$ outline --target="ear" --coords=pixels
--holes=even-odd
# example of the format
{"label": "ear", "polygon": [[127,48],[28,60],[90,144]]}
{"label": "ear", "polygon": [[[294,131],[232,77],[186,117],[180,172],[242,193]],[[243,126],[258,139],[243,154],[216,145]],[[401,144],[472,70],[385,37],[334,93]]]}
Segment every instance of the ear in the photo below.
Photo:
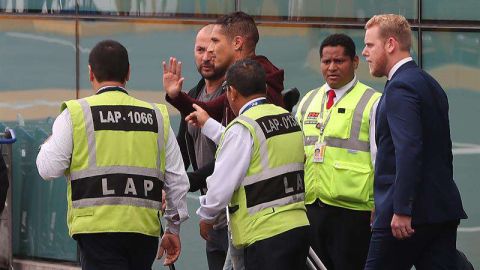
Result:
{"label": "ear", "polygon": [[396,41],[394,37],[389,37],[388,39],[387,37],[385,44],[385,48],[387,52],[389,54],[393,52],[398,48],[398,44],[397,39]]}
{"label": "ear", "polygon": [[244,38],[241,36],[235,36],[232,41],[232,44],[235,51],[238,51],[243,49],[244,43]]}
{"label": "ear", "polygon": [[128,80],[129,82],[130,76],[131,69],[129,64],[128,72],[125,79],[125,84]]}
{"label": "ear", "polygon": [[354,69],[357,69],[359,64],[359,58],[356,54],[353,59],[353,65]]}
{"label": "ear", "polygon": [[230,87],[230,93],[231,101],[234,101],[238,99],[239,95],[239,93],[235,87],[231,86]]}
{"label": "ear", "polygon": [[89,81],[92,82],[94,81],[95,77],[93,73],[90,65],[88,65],[89,73]]}

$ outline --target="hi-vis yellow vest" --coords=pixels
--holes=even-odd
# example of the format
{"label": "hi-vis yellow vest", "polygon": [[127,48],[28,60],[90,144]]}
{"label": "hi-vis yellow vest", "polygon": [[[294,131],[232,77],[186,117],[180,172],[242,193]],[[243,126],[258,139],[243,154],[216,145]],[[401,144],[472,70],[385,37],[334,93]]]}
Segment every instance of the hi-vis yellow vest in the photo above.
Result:
{"label": "hi-vis yellow vest", "polygon": [[62,110],[68,108],[73,126],[73,150],[70,168],[67,173],[68,179],[67,193],[68,207],[67,220],[70,236],[83,233],[128,232],[154,236],[160,236],[159,210],[161,205],[163,183],[165,171],[165,147],[169,132],[169,121],[167,109],[164,105],[149,103],[135,99],[119,88],[110,88],[93,96],[77,100],[71,100],[62,104]]}
{"label": "hi-vis yellow vest", "polygon": [[[317,125],[320,116],[321,106],[325,103],[321,100],[327,97],[325,86],[311,91],[304,97],[298,107],[296,118],[302,126],[304,137],[304,147],[306,156],[305,167],[306,198],[305,203],[310,205],[318,198],[326,204],[354,210],[371,210],[373,206],[373,176],[374,172],[371,159],[369,137],[371,109],[381,95],[362,83],[356,82],[352,88],[329,110],[324,107],[323,120],[324,124],[330,112],[330,118],[325,127],[323,136],[320,135],[320,130]],[[313,162],[315,146],[316,142],[325,142],[326,146],[324,154],[324,161],[320,163]]]}
{"label": "hi-vis yellow vest", "polygon": [[295,228],[308,225],[304,200],[303,162],[304,158],[303,145],[303,139],[300,127],[292,115],[282,108],[271,104],[263,104],[252,107],[232,121],[226,130],[235,124],[241,124],[248,128],[253,138],[252,158],[246,176],[241,185],[234,193],[230,202],[229,210],[230,216],[230,225],[234,247],[242,247],[247,246],[264,239],[269,238]]}

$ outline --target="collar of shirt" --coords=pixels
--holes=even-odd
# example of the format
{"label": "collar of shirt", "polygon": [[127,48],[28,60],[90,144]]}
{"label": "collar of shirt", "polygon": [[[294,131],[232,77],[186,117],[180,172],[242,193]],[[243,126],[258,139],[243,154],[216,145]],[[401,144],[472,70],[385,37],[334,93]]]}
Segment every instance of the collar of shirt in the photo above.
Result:
{"label": "collar of shirt", "polygon": [[106,86],[99,88],[96,92],[96,94],[100,93],[106,89],[111,88],[117,88],[122,90],[126,93],[128,93],[127,91],[124,87],[118,86]]}
{"label": "collar of shirt", "polygon": [[342,87],[338,89],[334,89],[332,88],[327,84],[326,83],[327,91],[331,89],[334,90],[335,94],[335,98],[334,101],[336,101],[340,99],[349,89],[353,87],[353,86],[357,80],[356,75],[354,75],[354,78],[348,83]]}
{"label": "collar of shirt", "polygon": [[390,80],[396,71],[404,64],[410,61],[413,61],[413,58],[411,57],[407,57],[397,62],[391,69],[388,74],[388,80]]}
{"label": "collar of shirt", "polygon": [[245,110],[245,109],[249,107],[250,105],[251,104],[260,100],[266,100],[266,98],[264,97],[258,97],[260,98],[256,98],[252,100],[251,100],[242,106],[242,107],[239,112],[239,114],[242,114]]}

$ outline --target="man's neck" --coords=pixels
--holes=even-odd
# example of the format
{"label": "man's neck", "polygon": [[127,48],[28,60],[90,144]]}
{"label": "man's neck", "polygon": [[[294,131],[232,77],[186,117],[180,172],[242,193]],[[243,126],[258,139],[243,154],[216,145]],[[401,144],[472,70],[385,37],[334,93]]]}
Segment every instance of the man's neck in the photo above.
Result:
{"label": "man's neck", "polygon": [[216,91],[221,85],[225,79],[223,76],[221,78],[210,80],[212,79],[205,79],[205,90],[207,94],[210,94]]}
{"label": "man's neck", "polygon": [[410,57],[410,53],[406,51],[400,51],[391,57],[387,67],[387,71],[385,75],[387,78],[390,71],[395,65],[397,63],[403,59]]}
{"label": "man's neck", "polygon": [[256,50],[249,50],[249,51],[242,49],[243,50],[239,51],[235,58],[235,62],[241,60],[248,59],[252,59],[256,56],[255,51]]}
{"label": "man's neck", "polygon": [[104,81],[102,82],[94,82],[93,84],[93,88],[96,93],[99,89],[100,89],[107,86],[116,86],[124,88],[126,84],[121,82],[115,81]]}

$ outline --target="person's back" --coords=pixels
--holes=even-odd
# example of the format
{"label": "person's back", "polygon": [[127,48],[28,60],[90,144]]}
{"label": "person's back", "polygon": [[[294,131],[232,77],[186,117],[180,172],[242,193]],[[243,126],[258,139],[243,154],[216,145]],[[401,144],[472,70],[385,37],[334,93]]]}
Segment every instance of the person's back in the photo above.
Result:
{"label": "person's back", "polygon": [[244,248],[242,260],[246,269],[300,269],[305,266],[308,249],[308,222],[305,211],[304,198],[303,163],[304,158],[302,133],[298,124],[290,113],[284,109],[268,103],[265,97],[265,72],[259,64],[252,60],[240,60],[230,67],[226,76],[226,92],[230,106],[237,117],[225,128],[208,116],[199,106],[195,105],[197,112],[188,116],[186,119],[202,127],[202,133],[219,142],[213,174],[207,180],[209,189],[205,195],[200,197],[200,207],[196,213],[201,217],[200,232],[205,239],[209,238],[213,220],[228,206],[233,247]]}
{"label": "person's back", "polygon": [[62,112],[55,121],[52,130],[52,135],[42,146],[37,159],[39,174],[45,179],[52,179],[65,174],[67,178],[67,197],[68,205],[67,222],[70,235],[78,242],[82,269],[150,269],[156,255],[161,228],[159,217],[162,201],[162,189],[165,190],[167,207],[165,217],[168,221],[158,255],[162,256],[166,248],[169,252],[164,263],[171,264],[178,258],[180,251],[179,226],[188,216],[186,205],[186,195],[188,184],[177,144],[169,123],[168,113],[165,105],[149,103],[131,97],[124,88],[131,72],[126,49],[118,42],[107,40],[99,43],[93,48],[89,56],[90,80],[96,95],[77,100],[71,100],[62,104]]}

